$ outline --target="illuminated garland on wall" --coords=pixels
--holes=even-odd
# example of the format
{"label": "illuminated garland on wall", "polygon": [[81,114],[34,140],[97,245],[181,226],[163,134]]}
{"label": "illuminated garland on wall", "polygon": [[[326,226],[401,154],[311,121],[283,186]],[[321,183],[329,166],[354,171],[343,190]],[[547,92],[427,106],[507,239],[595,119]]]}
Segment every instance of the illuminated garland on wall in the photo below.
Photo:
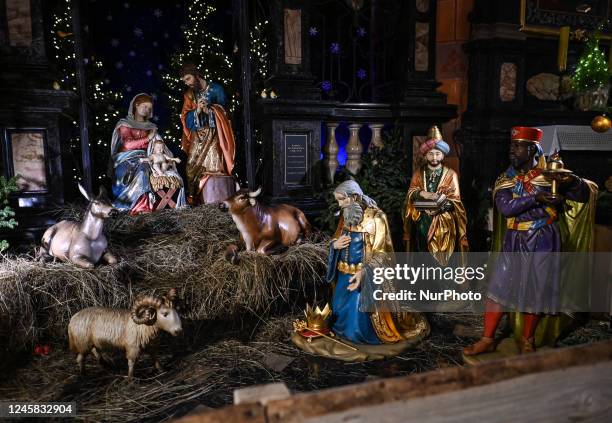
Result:
{"label": "illuminated garland on wall", "polygon": [[[83,58],[87,77],[87,90],[93,126],[90,130],[90,139],[89,143],[92,166],[97,175],[93,174],[94,180],[101,180],[107,176],[107,168],[110,152],[110,142],[113,130],[120,114],[119,107],[121,99],[120,94],[110,89],[108,80],[104,79],[104,64],[98,59],[94,57]],[[75,56],[75,42],[72,30],[71,0],[62,0],[53,19],[52,31],[52,44],[55,62],[61,77],[54,85],[54,89],[72,90],[78,94],[77,87]],[[72,121],[75,129],[69,143],[70,148],[76,163],[80,164],[81,151],[80,138],[78,131],[79,121]],[[75,181],[81,181],[83,176],[81,171],[73,167]]]}

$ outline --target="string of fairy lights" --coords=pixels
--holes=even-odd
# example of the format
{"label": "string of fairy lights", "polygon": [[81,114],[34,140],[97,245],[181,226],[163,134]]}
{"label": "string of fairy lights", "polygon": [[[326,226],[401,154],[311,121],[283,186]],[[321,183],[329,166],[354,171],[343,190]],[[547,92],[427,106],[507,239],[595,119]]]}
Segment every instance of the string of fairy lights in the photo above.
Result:
{"label": "string of fairy lights", "polygon": [[580,57],[576,68],[572,76],[572,86],[575,91],[580,92],[588,90],[601,88],[609,82],[611,69],[609,69],[610,65],[606,60],[605,54],[599,47],[600,31],[598,30],[588,38],[585,50]]}
{"label": "string of fairy lights", "polygon": [[[120,93],[113,91],[109,86],[109,82],[103,78],[104,63],[96,57],[88,57],[83,59],[86,69],[88,86],[87,87],[90,103],[93,121],[93,126],[90,130],[90,139],[89,144],[92,160],[96,161],[95,169],[99,171],[97,177],[100,181],[106,177],[106,164],[110,150],[110,140],[115,124],[119,117],[119,106],[121,99]],[[52,44],[57,66],[61,76],[59,81],[54,82],[54,88],[77,91],[75,44],[72,28],[71,0],[63,0],[54,16],[52,28]],[[68,142],[74,157],[80,157],[80,137],[77,130]],[[81,181],[83,177],[82,171],[73,168],[75,181]],[[74,128],[78,128],[79,122],[73,121]],[[74,163],[80,163],[76,159]]]}
{"label": "string of fairy lights", "polygon": [[[178,143],[181,137],[180,112],[185,88],[177,73],[177,69],[187,60],[198,64],[205,78],[220,83],[225,89],[228,96],[228,109],[233,113],[239,105],[237,93],[238,81],[234,80],[233,63],[231,55],[225,52],[223,39],[209,30],[209,21],[218,9],[208,0],[192,0],[187,7],[187,21],[184,27],[184,48],[172,56],[169,71],[161,75],[165,87],[161,91],[167,98],[168,104],[173,111],[171,123],[163,132],[166,143]],[[116,123],[120,116],[121,94],[111,89],[110,82],[104,76],[104,62],[98,58],[89,56],[85,61],[93,127],[90,131],[90,147],[92,160],[97,161],[93,168],[98,171],[97,179],[101,180],[107,177],[107,163],[110,152],[110,139]],[[62,0],[53,18],[52,33],[52,43],[56,61],[61,78],[54,83],[54,88],[77,91],[74,37],[72,31],[71,0]],[[250,32],[250,49],[254,82],[258,81],[262,85],[269,72],[268,50],[265,33],[269,21],[266,20],[256,23]],[[80,137],[76,129],[68,142],[74,157],[80,157]],[[75,181],[81,181],[84,177],[79,169],[73,168]],[[263,143],[261,132],[256,130],[254,139],[259,146]],[[79,122],[72,121],[74,128],[78,129]],[[254,92],[259,88],[258,83],[253,83]]]}

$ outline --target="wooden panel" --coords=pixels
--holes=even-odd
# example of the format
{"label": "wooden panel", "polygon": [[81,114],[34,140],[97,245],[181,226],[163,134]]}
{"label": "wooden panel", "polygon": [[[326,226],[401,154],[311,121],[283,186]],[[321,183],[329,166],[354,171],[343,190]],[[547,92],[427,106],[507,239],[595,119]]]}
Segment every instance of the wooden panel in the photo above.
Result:
{"label": "wooden panel", "polygon": [[457,105],[461,103],[461,99],[462,81],[455,79],[442,79],[438,81],[442,84],[438,89],[438,91],[447,94],[447,104],[453,104]]}
{"label": "wooden panel", "polygon": [[287,64],[298,65],[302,63],[302,53],[301,10],[285,9],[284,12],[284,35],[285,63]]}
{"label": "wooden panel", "polygon": [[305,423],[340,423],[349,421],[354,422],[401,423],[406,422],[406,416],[418,416],[418,421],[431,423],[514,422],[529,422],[612,421],[612,362],[597,365],[577,367],[567,370],[559,370],[525,376],[485,386],[403,402],[389,403],[372,407],[357,407],[345,412],[302,420]]}
{"label": "wooden panel", "polygon": [[346,411],[358,406],[373,405],[403,400],[425,397],[493,383],[534,373],[556,370],[572,366],[593,364],[612,360],[612,340],[580,347],[558,349],[551,352],[534,354],[495,361],[468,368],[462,367],[447,368],[436,371],[399,378],[381,380],[345,387],[319,391],[312,393],[295,395],[289,399],[268,403],[268,421],[272,423],[288,423],[303,422],[305,418]]}
{"label": "wooden panel", "polygon": [[463,50],[463,42],[446,42],[442,43],[438,42],[436,46],[436,78],[441,79],[457,78],[466,79],[467,77],[468,60],[467,56]]}
{"label": "wooden panel", "polygon": [[468,14],[472,11],[474,4],[474,0],[457,0],[456,8],[455,23],[456,21],[455,34],[455,39],[459,41],[465,41],[469,40],[470,34],[470,23],[468,20]]}
{"label": "wooden panel", "polygon": [[437,10],[436,37],[437,42],[443,42],[454,41],[455,37],[455,0],[438,0]]}

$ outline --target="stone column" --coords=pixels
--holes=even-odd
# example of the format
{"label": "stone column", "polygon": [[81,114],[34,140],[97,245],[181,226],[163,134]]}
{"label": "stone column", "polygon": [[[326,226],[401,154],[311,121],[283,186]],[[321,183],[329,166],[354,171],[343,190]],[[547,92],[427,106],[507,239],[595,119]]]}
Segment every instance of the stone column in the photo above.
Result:
{"label": "stone column", "polygon": [[335,173],[339,165],[337,158],[337,156],[339,149],[336,139],[335,135],[335,131],[338,125],[337,123],[327,123],[327,142],[324,149],[325,155],[324,166],[326,170],[327,181],[331,184],[334,183]]}
{"label": "stone column", "polygon": [[346,169],[353,174],[357,174],[361,168],[362,165],[361,160],[361,156],[363,151],[363,147],[360,142],[358,132],[361,126],[360,124],[350,124],[349,127],[350,132],[350,136],[349,141],[346,147],[347,154]]}
{"label": "stone column", "polygon": [[382,136],[381,132],[383,127],[384,127],[384,124],[377,123],[375,124],[371,124],[370,127],[372,131],[372,137],[370,145],[370,148],[377,148],[381,149],[384,148],[384,144],[382,140]]}

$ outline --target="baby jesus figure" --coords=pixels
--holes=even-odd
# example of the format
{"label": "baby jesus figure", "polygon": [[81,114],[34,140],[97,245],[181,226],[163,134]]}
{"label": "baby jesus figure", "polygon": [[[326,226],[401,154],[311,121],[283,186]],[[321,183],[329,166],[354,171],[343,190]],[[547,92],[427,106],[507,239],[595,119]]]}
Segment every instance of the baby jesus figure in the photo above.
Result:
{"label": "baby jesus figure", "polygon": [[148,162],[152,169],[153,176],[159,177],[160,176],[166,176],[167,171],[173,167],[173,163],[180,163],[180,159],[178,158],[171,157],[165,154],[164,149],[165,145],[162,140],[155,140],[153,148],[153,152],[146,158],[141,158],[139,162]]}

